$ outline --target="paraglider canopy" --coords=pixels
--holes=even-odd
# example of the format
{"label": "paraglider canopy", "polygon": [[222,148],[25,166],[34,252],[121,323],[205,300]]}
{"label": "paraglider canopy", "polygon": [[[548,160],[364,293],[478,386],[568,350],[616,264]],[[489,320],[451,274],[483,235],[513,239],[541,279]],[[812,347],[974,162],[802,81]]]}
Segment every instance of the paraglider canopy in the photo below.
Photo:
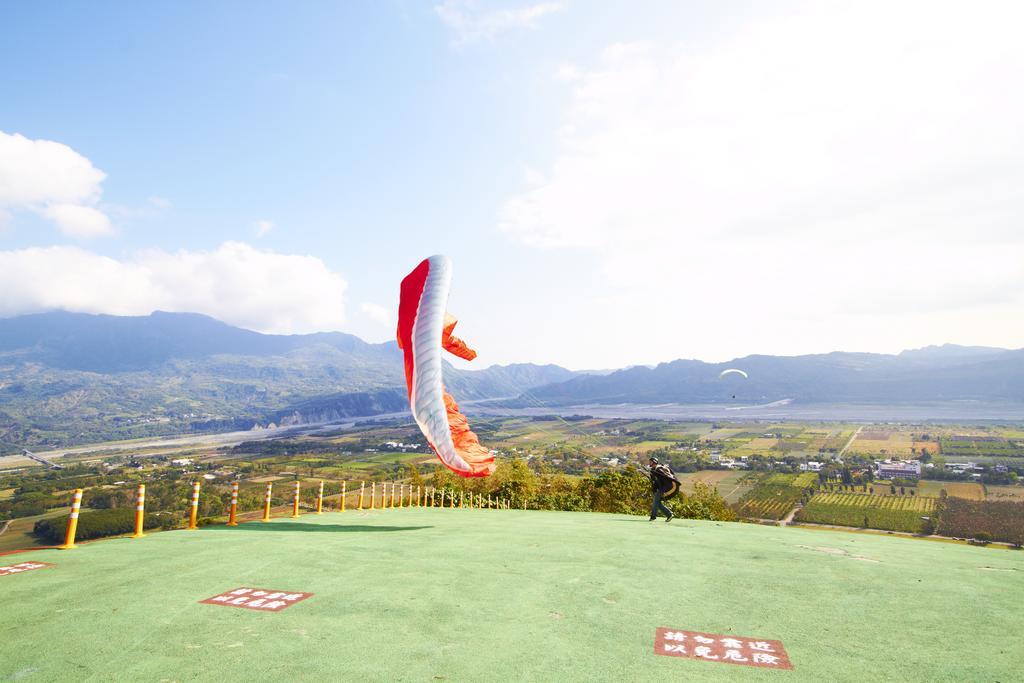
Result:
{"label": "paraglider canopy", "polygon": [[733,368],[729,368],[721,372],[719,376],[721,378],[733,373],[740,375],[744,378],[748,378],[748,374],[744,371],[739,369]]}
{"label": "paraglider canopy", "polygon": [[478,354],[453,333],[457,320],[446,309],[451,279],[451,263],[446,256],[436,255],[422,261],[401,283],[397,335],[398,346],[403,352],[406,379],[412,414],[431,447],[445,466],[463,477],[485,477],[495,471],[494,456],[479,441],[455,400],[444,388],[442,350],[467,360],[473,360]]}

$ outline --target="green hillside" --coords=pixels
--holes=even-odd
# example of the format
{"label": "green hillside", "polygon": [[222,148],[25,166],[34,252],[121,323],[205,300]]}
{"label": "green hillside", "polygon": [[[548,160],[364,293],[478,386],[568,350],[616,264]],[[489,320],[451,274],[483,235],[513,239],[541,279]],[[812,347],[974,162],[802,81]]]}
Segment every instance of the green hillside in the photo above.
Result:
{"label": "green hillside", "polygon": [[[1024,556],[1019,552],[880,536],[685,520],[650,523],[641,518],[601,514],[522,511],[406,509],[341,513],[156,534],[143,539],[102,540],[71,551],[41,550],[2,557],[1,564],[30,561],[51,562],[55,567],[0,577],[3,617],[0,623],[0,679],[29,681],[186,680],[590,681],[701,680],[871,681],[876,680],[1013,680],[1020,675],[1020,651],[1012,637],[1024,628],[1024,613],[1017,606],[1024,583]],[[783,641],[794,666],[791,672],[653,655],[656,627]],[[274,614],[198,602],[239,587],[311,592],[315,595]]]}

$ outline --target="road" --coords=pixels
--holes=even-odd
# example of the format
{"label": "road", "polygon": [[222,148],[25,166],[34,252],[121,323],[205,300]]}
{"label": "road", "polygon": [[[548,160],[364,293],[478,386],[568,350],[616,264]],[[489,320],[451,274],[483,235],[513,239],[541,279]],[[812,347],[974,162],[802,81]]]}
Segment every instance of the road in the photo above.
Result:
{"label": "road", "polygon": [[836,459],[841,459],[843,455],[846,451],[853,443],[862,430],[864,426],[860,426],[854,433],[850,438],[846,444],[838,454]]}

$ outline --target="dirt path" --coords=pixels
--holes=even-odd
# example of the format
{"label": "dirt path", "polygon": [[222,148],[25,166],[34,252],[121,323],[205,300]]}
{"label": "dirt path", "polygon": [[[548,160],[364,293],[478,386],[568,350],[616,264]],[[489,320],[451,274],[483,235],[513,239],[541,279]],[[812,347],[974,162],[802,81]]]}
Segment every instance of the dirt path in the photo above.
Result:
{"label": "dirt path", "polygon": [[0,528],[0,535],[3,535],[8,529],[11,524],[12,520],[8,520],[4,523],[3,528]]}
{"label": "dirt path", "polygon": [[801,508],[802,510],[802,505],[797,504],[780,523],[780,526],[787,526],[792,523],[794,517]]}
{"label": "dirt path", "polygon": [[854,433],[850,438],[846,444],[838,454],[837,459],[841,458],[846,451],[853,443],[862,430],[864,426],[860,426]]}

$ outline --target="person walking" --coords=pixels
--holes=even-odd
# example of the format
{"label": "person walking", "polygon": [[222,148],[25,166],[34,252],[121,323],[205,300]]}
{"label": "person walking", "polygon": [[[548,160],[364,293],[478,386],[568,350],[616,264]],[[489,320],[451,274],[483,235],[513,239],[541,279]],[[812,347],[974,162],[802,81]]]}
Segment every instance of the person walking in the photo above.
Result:
{"label": "person walking", "polygon": [[672,511],[662,502],[669,499],[678,492],[680,483],[668,465],[659,462],[653,455],[649,460],[650,464],[649,475],[651,482],[653,497],[650,516],[650,521],[656,520],[659,509],[665,516],[665,521],[670,522],[674,515]]}

